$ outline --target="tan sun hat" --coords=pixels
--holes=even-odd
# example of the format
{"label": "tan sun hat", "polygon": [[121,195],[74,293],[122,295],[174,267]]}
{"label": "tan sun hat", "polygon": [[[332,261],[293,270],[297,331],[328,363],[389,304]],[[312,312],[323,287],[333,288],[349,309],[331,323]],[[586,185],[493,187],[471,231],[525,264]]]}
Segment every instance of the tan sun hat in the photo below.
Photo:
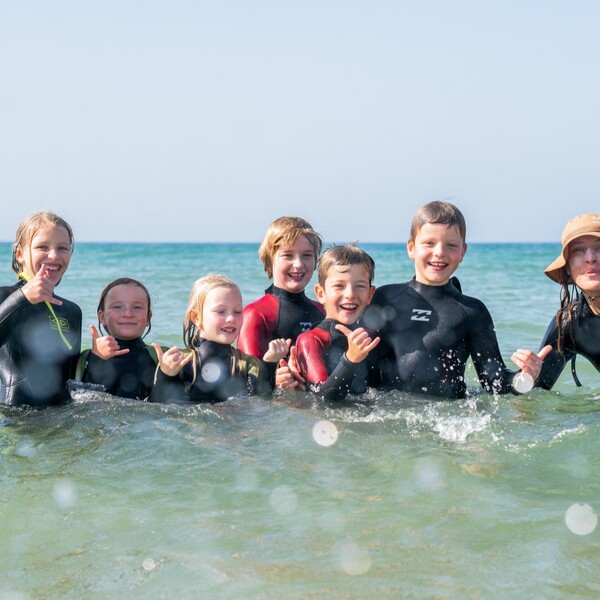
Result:
{"label": "tan sun hat", "polygon": [[[567,261],[567,248],[569,243],[580,237],[589,235],[597,237],[600,237],[600,214],[587,213],[575,217],[567,222],[561,237],[562,249],[561,253],[545,270],[545,274],[557,283],[562,283],[561,271],[564,269]],[[571,282],[569,275],[568,282]]]}

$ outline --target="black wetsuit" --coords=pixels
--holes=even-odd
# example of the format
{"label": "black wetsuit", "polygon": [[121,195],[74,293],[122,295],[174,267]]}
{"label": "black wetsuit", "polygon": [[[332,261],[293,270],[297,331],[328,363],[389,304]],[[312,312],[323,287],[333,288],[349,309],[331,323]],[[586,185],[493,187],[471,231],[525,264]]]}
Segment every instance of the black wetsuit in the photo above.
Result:
{"label": "black wetsuit", "polygon": [[540,349],[549,344],[553,346],[553,350],[544,358],[542,369],[536,381],[536,386],[546,389],[551,389],[559,378],[565,366],[575,355],[580,354],[590,361],[595,368],[600,372],[600,316],[593,314],[582,295],[577,302],[577,310],[572,319],[572,330],[567,326],[561,346],[562,354],[557,350],[558,329],[555,317],[550,323],[541,344]]}
{"label": "black wetsuit", "polygon": [[142,400],[148,397],[152,388],[156,369],[156,356],[153,348],[145,344],[141,337],[133,340],[127,340],[116,339],[121,350],[129,349],[128,353],[105,360],[89,351],[82,353],[78,367],[78,374],[83,382],[103,385],[107,393],[124,398],[138,399]]}
{"label": "black wetsuit", "polygon": [[[348,340],[345,334],[335,328],[339,321],[327,317],[316,327],[310,331],[302,333],[298,336],[296,343],[298,360],[303,375],[309,385],[310,390],[326,400],[343,400],[348,393],[355,394],[363,394],[369,385],[376,385],[372,378],[376,375],[373,363],[369,362],[369,357],[359,363],[353,363],[347,359]],[[356,329],[359,324],[347,325],[350,330]]]}
{"label": "black wetsuit", "polygon": [[477,299],[463,295],[453,281],[443,286],[431,286],[420,284],[414,279],[408,283],[388,285],[378,288],[361,321],[370,328],[378,329],[382,340],[372,353],[379,362],[384,386],[408,392],[439,396],[452,399],[465,397],[467,387],[464,377],[467,360],[471,356],[482,385],[486,391],[494,393],[516,392],[511,385],[515,371],[508,370],[501,356],[491,316],[483,303]]}
{"label": "black wetsuit", "polygon": [[195,346],[196,360],[185,365],[179,375],[171,378],[158,369],[156,380],[149,399],[152,402],[161,402],[166,403],[183,401],[216,403],[224,401],[233,396],[263,394],[270,394],[271,388],[263,362],[252,356],[243,353],[229,345],[217,343],[200,338]]}
{"label": "black wetsuit", "polygon": [[41,407],[58,404],[70,400],[66,382],[73,377],[80,352],[82,314],[80,308],[74,303],[62,298],[62,305],[52,305],[64,336],[73,347],[70,351],[61,338],[56,321],[45,303],[31,304],[20,289],[26,282],[20,282],[13,286],[0,288],[0,378],[1,384],[0,403]]}

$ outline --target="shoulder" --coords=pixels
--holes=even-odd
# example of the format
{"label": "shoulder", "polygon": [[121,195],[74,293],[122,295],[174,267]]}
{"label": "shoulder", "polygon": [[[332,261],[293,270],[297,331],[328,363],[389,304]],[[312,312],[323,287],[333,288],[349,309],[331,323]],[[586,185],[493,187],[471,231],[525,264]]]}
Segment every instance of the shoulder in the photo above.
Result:
{"label": "shoulder", "polygon": [[258,299],[252,302],[245,306],[244,311],[244,316],[251,315],[263,312],[277,306],[278,302],[277,298],[271,294],[266,294]]}

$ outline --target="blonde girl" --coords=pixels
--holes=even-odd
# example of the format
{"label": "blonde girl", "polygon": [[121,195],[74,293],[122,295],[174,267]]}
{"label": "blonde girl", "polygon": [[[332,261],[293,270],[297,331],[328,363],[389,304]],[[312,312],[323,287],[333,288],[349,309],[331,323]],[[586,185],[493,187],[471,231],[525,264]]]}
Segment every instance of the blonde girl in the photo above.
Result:
{"label": "blonde girl", "polygon": [[271,389],[265,363],[276,363],[288,353],[290,340],[277,339],[272,341],[261,360],[246,354],[233,347],[239,335],[243,321],[243,307],[240,289],[234,282],[220,274],[211,274],[199,279],[193,284],[183,326],[183,337],[187,352],[174,347],[164,352],[158,345],[154,344],[159,360],[159,368],[150,400],[160,402],[186,400],[198,402],[219,402],[240,394],[249,395],[269,393]]}
{"label": "blonde girl", "polygon": [[18,225],[12,252],[12,267],[19,279],[16,284],[0,288],[0,401],[6,404],[44,407],[70,400],[66,384],[74,375],[80,351],[82,314],[78,305],[55,295],[55,290],[68,268],[74,245],[73,231],[65,220],[53,213],[40,211],[31,214]]}

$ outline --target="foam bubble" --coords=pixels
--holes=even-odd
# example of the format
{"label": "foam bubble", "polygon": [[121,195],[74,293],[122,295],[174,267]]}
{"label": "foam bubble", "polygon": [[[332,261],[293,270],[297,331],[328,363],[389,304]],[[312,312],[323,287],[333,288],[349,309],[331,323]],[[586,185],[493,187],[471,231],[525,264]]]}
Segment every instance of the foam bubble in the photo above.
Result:
{"label": "foam bubble", "polygon": [[345,541],[340,544],[338,548],[339,554],[339,562],[343,571],[350,575],[361,575],[365,573],[370,569],[372,562],[371,556],[368,551],[352,541]]}
{"label": "foam bubble", "polygon": [[53,494],[54,500],[60,508],[68,508],[72,507],[76,504],[77,498],[76,490],[74,484],[68,480],[63,480],[57,482],[54,486]]}
{"label": "foam bubble", "polygon": [[578,535],[588,535],[594,531],[598,522],[598,518],[591,506],[587,504],[581,504],[575,503],[568,508],[565,515],[565,522],[570,531]]}
{"label": "foam bubble", "polygon": [[530,392],[534,386],[534,380],[531,375],[522,371],[517,373],[513,379],[512,385],[517,392],[523,394]]}
{"label": "foam bubble", "polygon": [[327,420],[321,420],[315,424],[312,430],[312,434],[315,441],[319,445],[327,447],[335,444],[338,438],[338,430],[334,423]]}
{"label": "foam bubble", "polygon": [[282,485],[273,490],[270,496],[270,503],[273,508],[278,514],[285,515],[291,514],[296,510],[298,502],[297,501],[297,495],[290,486]]}

